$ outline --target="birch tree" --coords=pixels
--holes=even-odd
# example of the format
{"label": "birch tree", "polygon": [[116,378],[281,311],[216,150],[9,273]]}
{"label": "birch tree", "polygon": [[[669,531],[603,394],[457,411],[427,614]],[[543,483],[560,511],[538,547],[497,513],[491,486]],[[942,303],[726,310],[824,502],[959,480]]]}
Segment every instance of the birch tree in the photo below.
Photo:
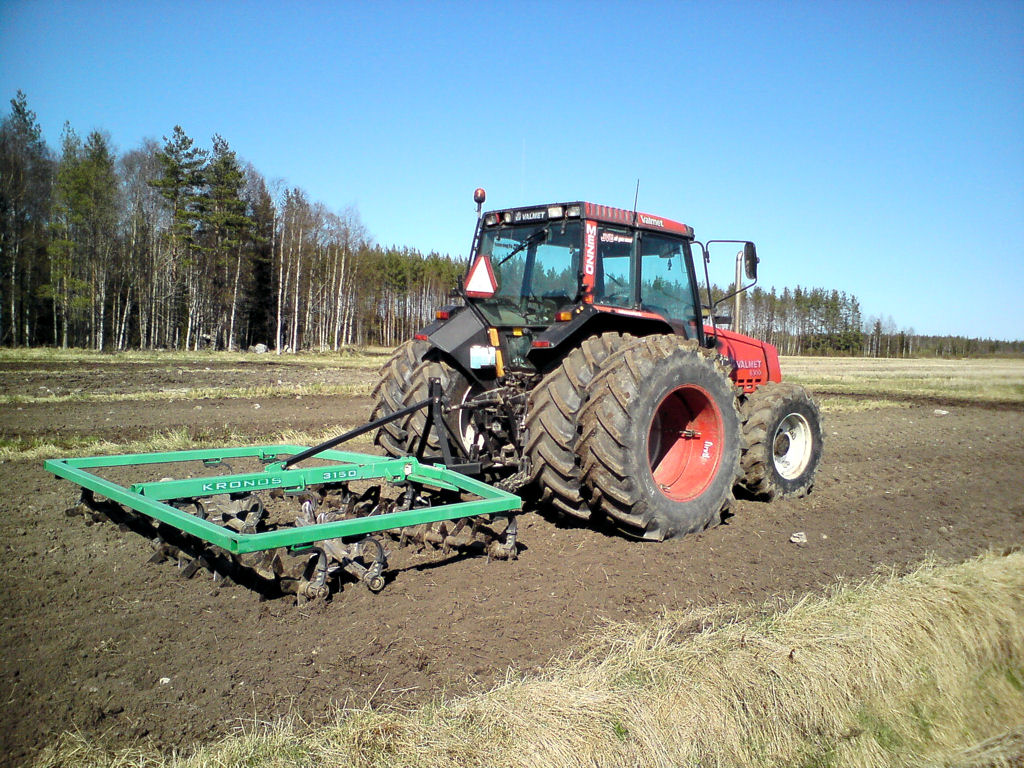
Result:
{"label": "birch tree", "polygon": [[38,289],[49,282],[46,252],[53,163],[34,112],[28,107],[26,95],[20,89],[11,101],[11,112],[0,124],[0,344],[29,345],[43,341],[36,329],[40,318],[48,315],[39,302]]}

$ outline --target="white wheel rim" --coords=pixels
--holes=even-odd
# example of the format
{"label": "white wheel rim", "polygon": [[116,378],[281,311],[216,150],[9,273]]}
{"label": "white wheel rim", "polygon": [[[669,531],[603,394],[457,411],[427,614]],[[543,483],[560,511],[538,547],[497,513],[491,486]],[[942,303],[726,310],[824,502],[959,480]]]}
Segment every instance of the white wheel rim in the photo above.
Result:
{"label": "white wheel rim", "polygon": [[772,441],[773,458],[775,469],[782,478],[789,480],[799,477],[805,470],[810,459],[812,446],[812,432],[809,423],[805,417],[798,413],[791,413],[781,420]]}
{"label": "white wheel rim", "polygon": [[[482,449],[484,445],[483,435],[479,434],[473,424],[471,412],[469,409],[460,409],[458,423],[464,449],[468,452],[475,446]],[[459,405],[463,405],[477,395],[483,390],[474,391],[474,387],[471,385],[466,387]]]}

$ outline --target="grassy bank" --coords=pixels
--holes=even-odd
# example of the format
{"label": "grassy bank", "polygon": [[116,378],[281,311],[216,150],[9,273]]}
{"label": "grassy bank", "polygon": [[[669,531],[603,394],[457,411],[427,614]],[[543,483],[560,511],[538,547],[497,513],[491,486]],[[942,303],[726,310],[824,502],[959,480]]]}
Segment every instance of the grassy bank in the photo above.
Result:
{"label": "grassy bank", "polygon": [[802,599],[784,611],[725,608],[668,614],[648,625],[625,623],[606,626],[574,656],[555,661],[541,675],[514,679],[488,692],[406,711],[341,711],[334,726],[311,729],[292,722],[256,727],[180,758],[136,750],[112,753],[73,735],[42,756],[37,767],[154,765],[160,768],[314,766],[609,766],[734,766],[744,768],[771,766],[906,766],[971,764],[961,751],[1002,734],[1002,739],[981,748],[1006,757],[1022,743],[1013,730],[1024,724],[1024,552],[990,554],[955,566],[927,564],[902,577],[889,576]]}

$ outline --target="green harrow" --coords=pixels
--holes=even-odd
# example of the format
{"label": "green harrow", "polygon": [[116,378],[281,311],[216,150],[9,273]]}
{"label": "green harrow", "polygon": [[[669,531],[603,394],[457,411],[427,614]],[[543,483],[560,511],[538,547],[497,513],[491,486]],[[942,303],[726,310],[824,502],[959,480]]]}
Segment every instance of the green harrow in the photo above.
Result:
{"label": "green harrow", "polygon": [[[219,578],[228,577],[269,594],[295,594],[300,601],[327,598],[343,570],[376,592],[385,586],[388,553],[382,533],[399,542],[450,551],[485,552],[489,558],[516,558],[516,514],[523,504],[518,496],[469,476],[464,471],[482,472],[479,465],[460,463],[447,442],[451,431],[441,417],[445,406],[438,387],[433,387],[429,399],[315,447],[280,445],[48,460],[45,469],[82,487],[81,499],[69,514],[84,513],[121,524],[155,540],[154,561],[175,559],[188,577],[205,568]],[[443,463],[417,456],[393,458],[335,450],[333,446],[420,408],[429,408],[428,416],[440,441]],[[173,479],[163,474],[186,464],[191,470],[184,479]],[[128,474],[132,484],[115,482]],[[295,466],[312,459],[314,466]]]}

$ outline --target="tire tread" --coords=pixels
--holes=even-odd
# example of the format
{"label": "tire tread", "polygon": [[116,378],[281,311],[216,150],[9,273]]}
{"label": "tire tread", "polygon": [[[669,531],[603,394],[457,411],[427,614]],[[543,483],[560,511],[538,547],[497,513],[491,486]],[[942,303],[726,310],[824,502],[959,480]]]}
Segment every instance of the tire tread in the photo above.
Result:
{"label": "tire tread", "polygon": [[539,492],[539,501],[549,505],[561,514],[586,520],[590,518],[590,510],[580,492],[580,474],[576,451],[579,436],[578,418],[590,384],[605,362],[621,348],[636,340],[631,335],[613,332],[587,338],[546,375],[530,394],[527,407],[525,453],[530,459],[532,481]]}
{"label": "tire tread", "polygon": [[[814,479],[824,440],[824,433],[821,427],[820,412],[816,403],[801,385],[788,382],[771,382],[762,386],[744,402],[741,408],[742,423],[741,474],[739,484],[752,494],[769,501],[781,498],[802,498],[809,494],[814,484]],[[772,466],[773,458],[771,427],[788,403],[806,404],[813,415],[812,433],[816,443],[813,447],[809,471],[799,485],[789,490],[783,487]]]}
{"label": "tire tread", "polygon": [[[393,413],[402,408],[405,395],[410,385],[411,374],[430,347],[429,343],[421,340],[411,339],[398,346],[391,356],[378,371],[379,379],[371,395],[376,402],[371,415],[371,421]],[[407,435],[399,420],[384,425],[378,429],[374,437],[374,443],[383,450],[385,454],[395,457],[404,455]]]}

